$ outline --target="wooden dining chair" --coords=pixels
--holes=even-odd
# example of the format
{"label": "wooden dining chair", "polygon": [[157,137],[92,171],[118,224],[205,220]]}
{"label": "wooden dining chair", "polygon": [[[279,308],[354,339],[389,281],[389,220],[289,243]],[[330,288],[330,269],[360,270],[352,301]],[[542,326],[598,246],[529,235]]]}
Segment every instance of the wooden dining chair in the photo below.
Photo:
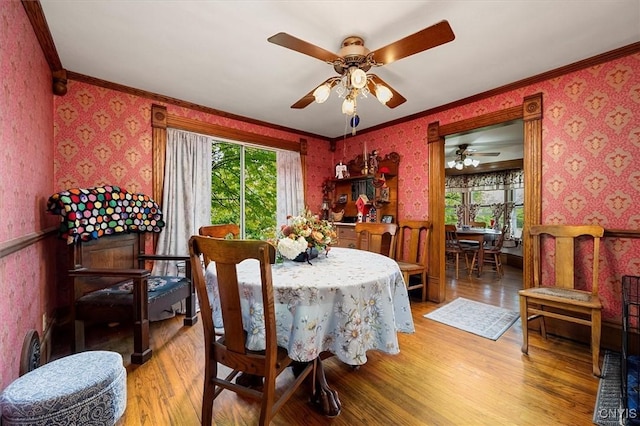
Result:
{"label": "wooden dining chair", "polygon": [[[199,228],[199,235],[212,237],[216,238],[231,239],[238,239],[240,235],[240,227],[236,224],[231,223],[229,224],[216,224],[203,226]],[[203,259],[205,266],[209,264],[210,260],[205,255]]]}
{"label": "wooden dining chair", "polygon": [[[523,337],[522,353],[528,354],[528,323],[535,319],[540,319],[541,336],[546,339],[545,317],[567,321],[591,327],[591,345],[593,374],[598,377],[602,374],[599,365],[599,354],[601,331],[601,315],[602,305],[598,296],[599,248],[604,229],[597,225],[535,225],[530,228],[529,233],[532,238],[533,266],[533,282],[529,287],[519,291],[521,317]],[[576,256],[575,249],[576,245],[586,246],[583,236],[587,236],[593,241],[592,245],[593,249],[591,263],[588,254],[582,252]],[[584,283],[586,289],[576,289],[575,276],[591,276],[591,285]],[[543,276],[541,270],[543,257],[546,261],[544,267],[552,266],[554,270]],[[553,246],[549,240],[553,240]]]}
{"label": "wooden dining chair", "polygon": [[364,222],[355,224],[356,242],[356,249],[365,249],[368,251],[378,253],[391,258],[395,258],[396,240],[396,236],[398,225],[391,223],[375,223]]}
{"label": "wooden dining chair", "polygon": [[[204,329],[205,355],[204,388],[202,406],[202,425],[212,425],[213,401],[225,389],[262,401],[258,425],[268,425],[278,411],[310,373],[314,372],[316,361],[307,364],[288,385],[276,398],[276,378],[293,362],[289,357],[286,350],[277,346],[276,324],[271,266],[275,259],[275,248],[269,242],[254,240],[227,240],[201,236],[192,236],[189,242],[189,249],[192,262],[199,262],[200,255],[215,261],[221,308],[226,332],[222,337],[216,339],[212,310],[208,297],[203,268],[194,268],[194,278],[197,294],[201,301],[201,315]],[[246,349],[247,332],[244,330],[240,302],[241,298],[236,266],[245,259],[255,259],[259,261],[260,278],[261,282],[264,323],[265,351],[253,351]],[[262,390],[238,384],[241,374],[263,377]],[[232,369],[231,373],[222,379],[218,377],[218,363]]]}
{"label": "wooden dining chair", "polygon": [[493,246],[486,245],[481,252],[483,252],[482,259],[478,258],[480,257],[480,250],[472,250],[473,255],[470,268],[470,274],[472,274],[476,267],[480,268],[479,263],[482,262],[486,265],[492,265],[499,277],[504,276],[504,271],[501,260],[502,253],[502,249],[506,232],[508,228],[506,224],[502,229],[501,233]]}
{"label": "wooden dining chair", "polygon": [[467,271],[469,271],[469,265],[468,254],[471,249],[462,246],[458,238],[455,225],[445,225],[445,257],[447,264],[455,266],[455,276],[457,280],[459,277],[459,267],[460,255],[464,256],[465,264]]}
{"label": "wooden dining chair", "polygon": [[[427,250],[431,228],[431,221],[404,220],[399,223],[397,239],[396,255],[395,259],[403,275],[407,290],[422,288],[422,302],[426,301],[428,263]],[[410,277],[416,275],[420,275],[420,283],[410,283]]]}
{"label": "wooden dining chair", "polygon": [[476,221],[472,221],[468,224],[473,228],[486,228],[486,222]]}

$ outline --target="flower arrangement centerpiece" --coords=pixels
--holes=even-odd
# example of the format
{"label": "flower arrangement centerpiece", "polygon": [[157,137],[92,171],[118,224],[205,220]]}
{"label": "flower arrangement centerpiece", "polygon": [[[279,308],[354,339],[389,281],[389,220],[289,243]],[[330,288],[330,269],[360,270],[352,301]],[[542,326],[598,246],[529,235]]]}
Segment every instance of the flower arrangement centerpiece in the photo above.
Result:
{"label": "flower arrangement centerpiece", "polygon": [[277,249],[280,254],[286,258],[292,260],[299,260],[302,254],[302,260],[309,260],[311,250],[315,248],[318,251],[324,249],[327,254],[330,248],[330,244],[336,240],[336,232],[332,224],[326,220],[321,220],[318,216],[313,214],[306,208],[303,213],[297,216],[287,216],[288,223],[281,226],[277,241]]}

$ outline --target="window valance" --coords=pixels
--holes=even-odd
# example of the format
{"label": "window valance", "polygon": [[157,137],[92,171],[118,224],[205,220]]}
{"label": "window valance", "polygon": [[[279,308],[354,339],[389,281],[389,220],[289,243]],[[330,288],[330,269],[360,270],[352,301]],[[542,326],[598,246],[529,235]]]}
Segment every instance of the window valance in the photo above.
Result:
{"label": "window valance", "polygon": [[446,176],[445,181],[445,190],[448,192],[464,192],[470,190],[489,190],[512,189],[524,188],[524,173],[522,169],[514,169],[508,170],[484,173]]}

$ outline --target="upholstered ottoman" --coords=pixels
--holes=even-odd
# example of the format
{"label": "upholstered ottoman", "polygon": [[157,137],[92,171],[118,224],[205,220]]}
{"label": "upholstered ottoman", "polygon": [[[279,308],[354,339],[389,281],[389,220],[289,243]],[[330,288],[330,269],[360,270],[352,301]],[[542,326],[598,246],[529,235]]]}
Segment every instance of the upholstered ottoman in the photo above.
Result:
{"label": "upholstered ottoman", "polygon": [[26,425],[32,426],[45,425],[101,425],[114,425],[124,412],[126,407],[127,374],[120,353],[107,351],[88,351],[64,357],[41,366],[18,378],[5,389],[0,396],[1,426]]}

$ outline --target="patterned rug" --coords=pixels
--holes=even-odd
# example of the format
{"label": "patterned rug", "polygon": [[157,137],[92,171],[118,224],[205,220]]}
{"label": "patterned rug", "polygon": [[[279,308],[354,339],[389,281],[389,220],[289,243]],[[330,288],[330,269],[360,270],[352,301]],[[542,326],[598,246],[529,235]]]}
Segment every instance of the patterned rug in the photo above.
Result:
{"label": "patterned rug", "polygon": [[458,298],[430,313],[424,315],[424,317],[492,340],[496,340],[520,318],[517,312],[479,302],[474,301],[463,298]]}
{"label": "patterned rug", "polygon": [[621,358],[620,353],[608,351],[606,351],[604,357],[602,369],[602,376],[599,382],[598,392],[593,417],[593,423],[600,426],[612,426],[624,424],[621,418],[623,413],[622,407],[621,390]]}

